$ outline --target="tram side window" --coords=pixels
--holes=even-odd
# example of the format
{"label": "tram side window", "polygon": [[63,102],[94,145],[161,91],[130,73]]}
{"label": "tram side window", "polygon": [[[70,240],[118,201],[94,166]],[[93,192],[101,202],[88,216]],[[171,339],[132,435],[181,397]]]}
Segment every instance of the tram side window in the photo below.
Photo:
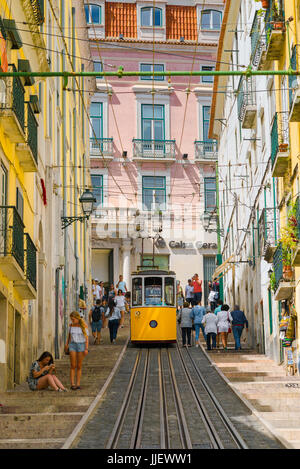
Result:
{"label": "tram side window", "polygon": [[156,277],[148,277],[150,278],[145,278],[145,305],[148,306],[159,306],[163,304],[162,299],[162,278]]}
{"label": "tram side window", "polygon": [[175,306],[175,302],[174,283],[174,278],[170,277],[166,277],[165,280],[165,302],[166,306]]}
{"label": "tram side window", "polygon": [[134,278],[132,282],[132,306],[142,306],[142,278]]}

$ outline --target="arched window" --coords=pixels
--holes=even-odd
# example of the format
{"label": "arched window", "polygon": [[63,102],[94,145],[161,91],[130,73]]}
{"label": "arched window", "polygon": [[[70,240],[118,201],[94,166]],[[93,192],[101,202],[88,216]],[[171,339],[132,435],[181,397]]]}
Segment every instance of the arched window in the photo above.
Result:
{"label": "arched window", "polygon": [[201,14],[201,29],[204,30],[220,30],[221,28],[222,18],[222,14],[220,11],[214,10],[203,10]]}
{"label": "arched window", "polygon": [[101,6],[93,4],[88,4],[90,5],[85,5],[85,8],[86,20],[88,24],[101,24],[102,19],[101,16]]}
{"label": "arched window", "polygon": [[141,26],[162,26],[162,10],[159,8],[150,7],[146,7],[141,9]]}

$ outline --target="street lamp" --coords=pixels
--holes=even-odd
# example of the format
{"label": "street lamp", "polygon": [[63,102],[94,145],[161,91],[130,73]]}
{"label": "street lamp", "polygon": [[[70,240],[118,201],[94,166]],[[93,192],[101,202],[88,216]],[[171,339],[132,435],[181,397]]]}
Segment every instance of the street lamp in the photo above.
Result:
{"label": "street lamp", "polygon": [[66,217],[61,217],[62,223],[62,229],[64,229],[76,221],[81,221],[82,223],[85,219],[89,219],[90,216],[94,210],[94,204],[96,203],[96,199],[91,191],[87,189],[81,196],[79,199],[80,203],[81,203],[82,209],[84,215],[82,216]]}
{"label": "street lamp", "polygon": [[208,212],[204,212],[202,216],[201,217],[202,223],[205,231],[211,232],[215,232],[219,233],[223,238],[224,234],[224,230],[220,228],[210,228],[210,224],[212,220],[216,221],[218,224],[218,216],[213,213]]}

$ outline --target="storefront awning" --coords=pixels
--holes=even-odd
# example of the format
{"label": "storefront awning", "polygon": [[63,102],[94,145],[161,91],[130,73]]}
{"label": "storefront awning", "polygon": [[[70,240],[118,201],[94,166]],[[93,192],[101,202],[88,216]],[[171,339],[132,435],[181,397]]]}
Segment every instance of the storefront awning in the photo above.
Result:
{"label": "storefront awning", "polygon": [[234,264],[235,258],[235,254],[232,255],[220,265],[216,268],[213,274],[212,279],[219,279],[223,277],[228,271],[235,267],[235,262]]}

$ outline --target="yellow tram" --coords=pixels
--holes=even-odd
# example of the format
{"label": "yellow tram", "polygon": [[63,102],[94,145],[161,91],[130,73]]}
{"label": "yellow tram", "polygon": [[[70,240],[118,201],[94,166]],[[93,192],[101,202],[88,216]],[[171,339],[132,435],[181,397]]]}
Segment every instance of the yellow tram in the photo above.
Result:
{"label": "yellow tram", "polygon": [[175,273],[159,270],[147,270],[132,273],[131,317],[130,325],[131,329],[131,342],[136,343],[169,343],[176,342],[177,338],[176,329],[176,292],[175,294],[176,278]]}

